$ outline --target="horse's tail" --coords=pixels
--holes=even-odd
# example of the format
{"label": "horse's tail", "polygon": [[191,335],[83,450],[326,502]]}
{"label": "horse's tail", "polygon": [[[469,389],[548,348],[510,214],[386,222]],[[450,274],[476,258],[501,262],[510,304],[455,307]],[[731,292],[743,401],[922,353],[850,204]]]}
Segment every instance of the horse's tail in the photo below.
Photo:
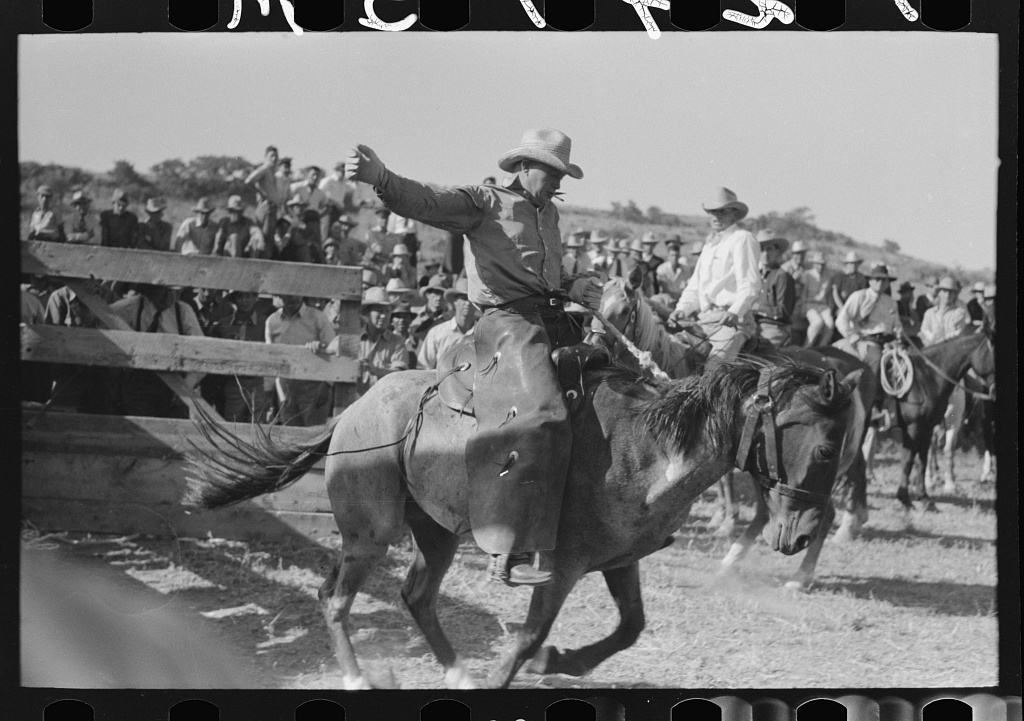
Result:
{"label": "horse's tail", "polygon": [[331,420],[324,431],[306,443],[283,445],[273,440],[269,432],[256,423],[251,424],[254,440],[248,441],[237,436],[221,423],[200,410],[199,418],[193,421],[210,447],[204,448],[189,440],[194,450],[186,455],[186,490],[182,499],[183,505],[196,508],[213,509],[237,503],[283,489],[305,475],[329,448],[337,418]]}

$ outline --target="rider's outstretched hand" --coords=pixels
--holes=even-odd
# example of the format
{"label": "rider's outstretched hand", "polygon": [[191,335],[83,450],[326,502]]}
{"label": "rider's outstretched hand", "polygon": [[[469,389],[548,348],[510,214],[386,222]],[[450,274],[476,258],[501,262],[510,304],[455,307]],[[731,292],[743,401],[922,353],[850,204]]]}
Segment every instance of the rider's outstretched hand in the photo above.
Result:
{"label": "rider's outstretched hand", "polygon": [[383,163],[372,149],[364,145],[357,145],[356,148],[350,149],[346,157],[345,170],[345,179],[363,182],[376,186],[383,181],[386,169]]}

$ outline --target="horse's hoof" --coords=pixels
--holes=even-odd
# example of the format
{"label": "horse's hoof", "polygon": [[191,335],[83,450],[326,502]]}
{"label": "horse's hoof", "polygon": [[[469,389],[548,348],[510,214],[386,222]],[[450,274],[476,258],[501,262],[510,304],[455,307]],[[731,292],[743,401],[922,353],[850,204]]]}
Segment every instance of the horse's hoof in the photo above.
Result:
{"label": "horse's hoof", "polygon": [[525,666],[524,669],[527,673],[536,674],[545,674],[550,673],[549,668],[551,665],[553,657],[557,657],[560,653],[554,646],[548,645],[542,647]]}
{"label": "horse's hoof", "polygon": [[794,578],[786,582],[783,587],[785,591],[796,593],[805,594],[809,592],[813,581]]}
{"label": "horse's hoof", "polygon": [[478,688],[472,679],[468,671],[461,661],[457,661],[445,674],[445,686],[447,689],[470,690]]}
{"label": "horse's hoof", "polygon": [[835,544],[846,544],[851,543],[854,539],[854,534],[848,526],[844,525],[837,530],[832,539]]}
{"label": "horse's hoof", "polygon": [[903,505],[906,510],[909,510],[913,508],[913,504],[910,499],[908,490],[902,487],[897,490],[896,497],[899,502]]}

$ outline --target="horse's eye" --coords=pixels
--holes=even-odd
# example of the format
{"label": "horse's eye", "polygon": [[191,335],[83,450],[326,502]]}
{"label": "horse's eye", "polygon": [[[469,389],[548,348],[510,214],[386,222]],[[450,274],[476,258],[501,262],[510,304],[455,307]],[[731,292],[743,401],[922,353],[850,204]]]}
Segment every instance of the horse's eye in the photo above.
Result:
{"label": "horse's eye", "polygon": [[832,460],[835,454],[834,448],[827,446],[817,446],[813,453],[814,460],[821,462],[828,462]]}

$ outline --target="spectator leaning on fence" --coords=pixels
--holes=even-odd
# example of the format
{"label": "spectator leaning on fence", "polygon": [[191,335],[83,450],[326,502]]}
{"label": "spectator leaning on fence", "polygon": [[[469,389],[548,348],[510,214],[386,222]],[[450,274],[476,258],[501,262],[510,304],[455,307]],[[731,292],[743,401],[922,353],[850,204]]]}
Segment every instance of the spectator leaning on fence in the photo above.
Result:
{"label": "spectator leaning on fence", "polygon": [[477,309],[468,299],[468,284],[466,279],[458,279],[454,288],[445,290],[445,300],[454,308],[454,314],[450,319],[430,327],[417,352],[418,367],[426,369],[436,369],[438,359],[449,349],[473,331],[477,318]]}
{"label": "spectator leaning on fence", "polygon": [[426,302],[411,323],[410,330],[417,344],[421,344],[430,328],[442,322],[448,318],[448,309],[444,301],[445,293],[450,286],[446,276],[441,274],[435,274],[420,292]]}
{"label": "spectator leaning on fence", "polygon": [[[208,335],[218,338],[255,342],[264,342],[266,323],[269,313],[258,302],[257,293],[249,291],[230,291],[224,299],[232,305],[229,314],[222,317],[209,328]],[[225,420],[235,422],[262,421],[269,405],[263,377],[234,375],[225,377],[220,394],[221,402],[219,409]]]}
{"label": "spectator leaning on fence", "polygon": [[408,350],[403,339],[390,331],[390,315],[392,306],[384,289],[378,286],[367,289],[364,293],[361,302],[361,309],[363,316],[363,330],[360,336],[359,351],[359,377],[357,381],[357,394],[362,395],[382,377],[396,371],[409,369]]}
{"label": "spectator leaning on fence", "polygon": [[231,195],[228,200],[225,208],[228,215],[219,221],[214,239],[213,254],[223,256],[253,258],[268,258],[267,243],[262,232],[255,222],[244,215],[244,204],[240,195]]}
{"label": "spectator leaning on fence", "polygon": [[172,225],[163,219],[163,214],[166,207],[166,200],[155,198],[151,198],[146,201],[145,210],[148,216],[146,221],[138,226],[136,248],[143,250],[171,251]]}
{"label": "spectator leaning on fence", "polygon": [[331,224],[327,240],[324,245],[326,263],[327,259],[326,254],[327,243],[333,243],[335,249],[333,253],[335,265],[355,267],[360,265],[365,249],[365,245],[348,234],[355,225],[354,220],[348,214],[344,214]]}
{"label": "spectator leaning on fence", "polygon": [[73,193],[70,203],[73,209],[70,217],[67,221],[67,230],[66,234],[67,242],[77,244],[99,244],[99,236],[96,230],[96,223],[90,211],[91,207],[91,199],[82,190],[78,190]]}
{"label": "spectator leaning on fence", "polygon": [[192,209],[193,215],[182,221],[175,235],[172,250],[185,255],[212,255],[217,235],[218,225],[210,221],[214,208],[207,197],[201,197]]}
{"label": "spectator leaning on fence", "polygon": [[[265,323],[265,341],[271,344],[300,345],[315,353],[325,352],[336,337],[332,324],[324,312],[305,304],[301,296],[285,295],[280,297],[281,308],[268,317]],[[327,382],[291,379],[281,377],[276,380],[277,395],[280,406],[280,416],[284,424],[299,426],[319,425],[325,423],[330,411],[330,388]]]}
{"label": "spectator leaning on fence", "polygon": [[49,185],[39,185],[36,192],[37,198],[37,206],[31,216],[28,234],[28,240],[34,240],[60,242],[66,241],[61,214],[53,206],[53,192]]}
{"label": "spectator leaning on fence", "polygon": [[319,230],[306,220],[306,211],[307,205],[300,195],[296,194],[288,202],[290,227],[283,236],[275,236],[276,260],[306,263],[324,263],[323,251],[319,236]]}
{"label": "spectator leaning on fence", "polygon": [[129,200],[125,192],[118,188],[113,191],[111,199],[112,209],[104,210],[100,214],[101,245],[105,247],[126,248],[135,248],[137,243],[138,219],[134,213],[128,210]]}

